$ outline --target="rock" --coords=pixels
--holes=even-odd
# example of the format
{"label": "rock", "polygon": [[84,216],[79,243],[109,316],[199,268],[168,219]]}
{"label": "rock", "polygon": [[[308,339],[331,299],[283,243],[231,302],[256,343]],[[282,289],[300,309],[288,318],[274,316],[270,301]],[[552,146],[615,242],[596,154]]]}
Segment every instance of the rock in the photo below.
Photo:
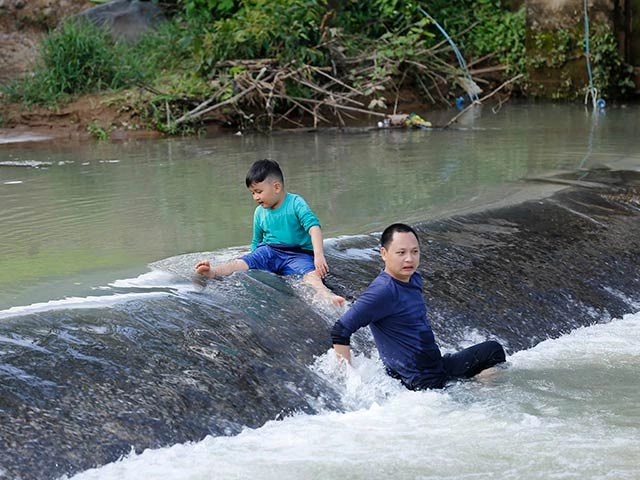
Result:
{"label": "rock", "polygon": [[114,39],[135,42],[145,33],[154,28],[160,23],[166,20],[162,7],[150,1],[130,0],[113,0],[113,1],[90,8],[78,14],[77,17],[86,18],[98,26],[107,29],[112,35]]}

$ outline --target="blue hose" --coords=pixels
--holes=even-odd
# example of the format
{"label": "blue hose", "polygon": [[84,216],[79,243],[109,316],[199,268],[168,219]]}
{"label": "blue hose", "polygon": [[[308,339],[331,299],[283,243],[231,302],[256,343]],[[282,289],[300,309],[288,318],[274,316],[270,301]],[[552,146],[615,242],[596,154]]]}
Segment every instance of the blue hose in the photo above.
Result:
{"label": "blue hose", "polygon": [[[421,7],[418,9],[427,17],[431,20],[444,36],[447,40],[453,49],[460,65],[464,72],[466,80],[468,81],[470,85],[474,84],[473,80],[468,70],[466,63],[459,50],[451,38],[447,33],[434,18],[430,15]],[[476,102],[479,101],[477,93],[467,91],[470,99],[471,100]]]}
{"label": "blue hose", "polygon": [[589,88],[585,95],[585,104],[587,103],[589,95],[591,96],[594,110],[598,107],[604,108],[604,100],[600,99],[599,101],[597,98],[597,90],[594,86],[592,72],[590,62],[589,30],[588,8],[587,1],[588,0],[584,0],[584,13],[585,35],[585,45],[587,69],[589,78]]}

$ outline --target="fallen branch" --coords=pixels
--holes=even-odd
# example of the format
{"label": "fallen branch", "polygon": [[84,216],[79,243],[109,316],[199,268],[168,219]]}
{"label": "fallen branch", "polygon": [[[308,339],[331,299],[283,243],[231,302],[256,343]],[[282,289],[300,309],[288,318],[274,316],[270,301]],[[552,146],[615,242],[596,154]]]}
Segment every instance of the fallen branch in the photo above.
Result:
{"label": "fallen branch", "polygon": [[331,103],[330,101],[311,99],[307,98],[291,97],[282,95],[278,97],[280,98],[298,102],[300,106],[305,103],[310,103],[319,106],[326,106],[331,108],[368,114],[381,117],[385,117],[388,115],[386,113],[378,112],[373,111],[349,106],[336,103]]}
{"label": "fallen branch", "polygon": [[198,118],[212,111],[227,105],[233,104],[243,97],[250,93],[258,87],[257,85],[254,85],[232,97],[224,101],[207,108],[202,109],[195,113],[190,115],[189,112],[176,120],[175,125],[178,125],[188,120],[193,120]]}
{"label": "fallen branch", "polygon": [[[258,88],[258,86],[255,82],[254,84],[236,95],[224,101],[207,108],[203,108],[203,105],[211,102],[211,99],[207,100],[191,111],[176,120],[175,125],[179,125],[189,120],[193,120],[199,118],[207,113],[227,105],[232,104]],[[266,71],[266,67],[262,67],[256,79],[257,82]]]}

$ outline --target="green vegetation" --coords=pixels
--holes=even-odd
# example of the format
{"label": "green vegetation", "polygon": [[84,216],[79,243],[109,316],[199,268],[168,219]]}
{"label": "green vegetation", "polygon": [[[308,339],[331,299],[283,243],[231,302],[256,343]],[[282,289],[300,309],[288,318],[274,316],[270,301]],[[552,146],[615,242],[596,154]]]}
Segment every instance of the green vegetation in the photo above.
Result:
{"label": "green vegetation", "polygon": [[30,77],[10,84],[5,92],[9,100],[20,101],[28,105],[37,104],[51,105],[69,98],[69,96],[124,87],[140,77],[135,61],[123,45],[113,43],[108,34],[87,22],[73,22],[68,22],[45,38],[41,45],[41,57]]}
{"label": "green vegetation", "polygon": [[625,95],[633,92],[635,85],[633,81],[633,67],[624,62],[619,50],[617,39],[611,30],[599,25],[590,36],[590,46],[592,69],[593,83],[600,93],[606,96]]}
{"label": "green vegetation", "polygon": [[[225,106],[223,114],[248,126],[255,120],[252,111],[266,109],[269,117],[264,126],[270,129],[277,115],[299,110],[318,119],[327,118],[320,105],[324,98],[333,95],[360,110],[387,108],[402,89],[415,90],[430,102],[451,104],[460,91],[455,80],[463,75],[451,49],[440,33],[423,14],[418,3],[393,0],[374,0],[370,2],[307,0],[177,0],[167,3],[173,18],[161,28],[134,46],[114,42],[110,36],[87,23],[69,22],[53,32],[42,44],[42,57],[31,76],[3,87],[5,99],[30,105],[57,105],[83,93],[143,86],[146,91],[128,104],[146,125],[170,134],[195,132],[200,117],[192,113],[206,100],[222,103],[249,89],[257,91]],[[429,14],[441,19],[468,59],[484,57],[491,63],[505,62],[509,76],[523,72],[524,9],[513,13],[494,0],[465,1],[452,7],[446,1],[436,2]],[[94,124],[87,129],[100,139],[107,130]],[[261,70],[265,66],[278,73],[269,77]],[[260,103],[255,96],[269,96],[268,102]],[[269,85],[256,90],[260,81]],[[489,80],[495,82],[505,80],[498,76]],[[457,23],[447,22],[451,18],[458,19]]]}
{"label": "green vegetation", "polygon": [[[591,87],[586,60],[587,48],[583,23],[571,29],[562,29],[551,31],[540,31],[531,34],[527,51],[532,79],[532,94],[560,100],[582,99]],[[604,23],[591,24],[589,39],[589,47],[591,74],[591,79],[599,97],[614,98],[622,98],[633,93],[634,88],[633,75],[633,67],[624,62],[619,50],[617,39],[610,26]],[[544,87],[544,83],[553,86],[553,90]],[[538,84],[540,76],[543,80]],[[550,82],[550,77],[556,81]]]}
{"label": "green vegetation", "polygon": [[91,135],[93,137],[98,140],[105,140],[109,138],[109,134],[107,130],[95,119],[92,123],[87,126],[87,130]]}
{"label": "green vegetation", "polygon": [[[30,76],[0,88],[5,99],[30,105],[58,105],[80,94],[108,90],[134,92],[121,95],[125,108],[136,112],[141,122],[167,134],[196,133],[200,121],[212,109],[243,126],[269,129],[280,120],[295,124],[292,111],[323,122],[330,115],[341,120],[350,107],[353,112],[393,108],[403,91],[411,91],[423,101],[451,105],[463,91],[462,72],[450,45],[422,9],[421,2],[385,0],[362,2],[355,0],[170,0],[164,4],[172,16],[167,23],[135,45],[115,43],[110,36],[87,23],[68,22],[51,33],[42,44],[40,61]],[[525,53],[525,8],[522,3],[493,0],[435,0],[428,5],[430,15],[440,23],[461,50],[470,69],[483,70],[473,78],[483,82],[485,91],[519,75],[521,85],[526,85],[528,65]],[[608,34],[596,34],[592,43],[594,76],[602,88],[628,89],[630,78],[615,51],[615,38]],[[562,33],[552,38],[539,35],[532,65],[564,65],[576,51],[576,36]],[[107,129],[95,124],[87,127],[97,139],[107,135]]]}
{"label": "green vegetation", "polygon": [[267,2],[255,2],[260,8],[243,8],[232,18],[223,18],[205,28],[199,42],[194,43],[194,53],[199,62],[199,70],[205,75],[211,73],[217,63],[229,59],[248,59],[275,58],[282,63],[294,61],[316,65],[327,65],[326,52],[319,48],[321,33],[319,29],[325,9],[316,0],[271,0]]}
{"label": "green vegetation", "polygon": [[525,9],[521,8],[514,12],[504,10],[500,16],[495,15],[496,9],[500,9],[500,3],[493,0],[478,0],[475,4],[477,25],[469,31],[467,45],[472,45],[474,53],[477,57],[496,56],[498,63],[506,67],[507,75],[526,74],[527,67],[525,49]]}

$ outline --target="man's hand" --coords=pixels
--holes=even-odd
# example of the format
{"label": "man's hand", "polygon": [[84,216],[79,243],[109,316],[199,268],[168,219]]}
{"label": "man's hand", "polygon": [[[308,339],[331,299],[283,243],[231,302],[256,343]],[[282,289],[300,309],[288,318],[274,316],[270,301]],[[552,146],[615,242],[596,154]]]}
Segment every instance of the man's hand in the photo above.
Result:
{"label": "man's hand", "polygon": [[350,365],[351,363],[350,347],[347,345],[333,344],[333,347],[337,356],[338,360],[342,360],[346,361],[346,363]]}

